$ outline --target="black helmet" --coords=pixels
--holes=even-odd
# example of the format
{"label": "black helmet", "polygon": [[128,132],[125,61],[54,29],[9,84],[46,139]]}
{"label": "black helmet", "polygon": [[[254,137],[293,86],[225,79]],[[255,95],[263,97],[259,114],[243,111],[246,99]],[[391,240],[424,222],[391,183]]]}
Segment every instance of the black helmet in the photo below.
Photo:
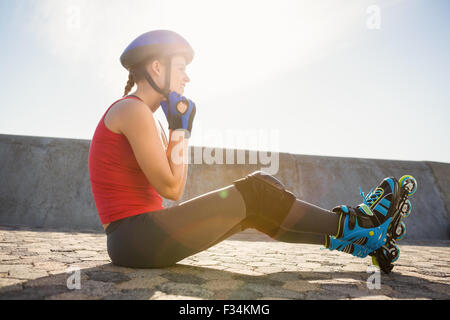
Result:
{"label": "black helmet", "polygon": [[[194,52],[190,45],[181,35],[169,30],[154,30],[141,35],[131,42],[121,55],[120,60],[122,65],[128,70],[135,68],[134,72],[141,72],[153,88],[167,97],[169,93],[170,79],[170,64],[172,55],[180,54],[184,56],[186,60],[186,64],[188,64],[193,60]],[[166,79],[166,84],[164,89],[160,89],[155,83],[143,66],[142,64],[150,57],[158,57],[167,58],[168,73]]]}

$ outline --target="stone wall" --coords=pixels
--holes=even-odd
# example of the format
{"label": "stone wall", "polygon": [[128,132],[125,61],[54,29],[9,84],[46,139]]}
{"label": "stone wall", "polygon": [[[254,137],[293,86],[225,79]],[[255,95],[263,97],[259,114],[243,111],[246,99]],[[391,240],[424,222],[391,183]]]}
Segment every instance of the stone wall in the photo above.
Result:
{"label": "stone wall", "polygon": [[[0,225],[9,226],[25,226],[80,231],[102,231],[91,192],[88,168],[88,156],[90,141],[84,140],[8,135],[0,135]],[[404,174],[412,174],[418,181],[418,191],[411,199],[413,206],[413,212],[406,222],[408,232],[405,238],[413,240],[450,239],[450,164],[433,162],[401,161],[313,156],[279,153],[279,170],[275,175],[300,199],[328,209],[340,204],[356,205],[361,202],[360,187],[366,193],[385,177],[391,175],[399,178]],[[268,165],[250,164],[250,153],[245,151],[246,158],[244,164],[190,164],[185,192],[182,199],[176,203],[165,199],[162,205],[169,207],[213,190],[229,185],[236,179]],[[191,159],[194,159],[194,152],[203,152],[205,147],[190,147]]]}

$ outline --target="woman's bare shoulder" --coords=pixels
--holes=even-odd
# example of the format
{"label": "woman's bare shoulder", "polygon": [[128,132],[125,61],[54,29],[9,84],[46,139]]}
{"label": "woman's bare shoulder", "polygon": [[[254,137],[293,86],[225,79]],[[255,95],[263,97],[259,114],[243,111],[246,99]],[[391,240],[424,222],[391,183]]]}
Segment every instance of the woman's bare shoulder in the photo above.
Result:
{"label": "woman's bare shoulder", "polygon": [[117,113],[121,113],[128,112],[138,109],[148,109],[147,105],[143,102],[139,100],[135,99],[125,99],[120,101],[119,101],[110,109],[115,109]]}
{"label": "woman's bare shoulder", "polygon": [[146,112],[147,106],[143,102],[135,99],[126,99],[119,101],[112,106],[109,110],[105,116],[104,124],[112,131],[116,133],[122,134],[120,128],[123,122],[127,115],[131,113],[135,113],[137,112],[143,114],[148,113]]}

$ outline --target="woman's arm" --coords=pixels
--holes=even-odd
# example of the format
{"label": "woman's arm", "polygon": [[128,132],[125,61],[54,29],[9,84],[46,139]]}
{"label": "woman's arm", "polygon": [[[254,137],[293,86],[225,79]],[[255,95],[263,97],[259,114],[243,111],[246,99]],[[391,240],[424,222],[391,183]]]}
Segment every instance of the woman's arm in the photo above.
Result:
{"label": "woman's arm", "polygon": [[[187,162],[183,167],[182,182],[181,180],[179,191],[176,198],[179,199],[181,198],[184,192],[186,182],[187,178],[188,168]],[[168,149],[168,145],[169,143],[163,127],[160,121],[158,121],[159,125],[159,129],[162,142],[166,151],[166,156],[169,157],[171,151],[167,151]],[[188,154],[188,139],[184,139],[184,147],[183,154],[186,155]],[[173,130],[169,129],[169,137],[171,137],[173,132]],[[173,150],[173,148],[170,149]]]}
{"label": "woman's arm", "polygon": [[188,165],[187,161],[188,159],[188,145],[189,139],[185,138],[185,131],[177,131],[169,130],[169,144],[166,153],[172,172],[179,171],[181,177],[178,188],[177,187],[175,200],[179,200],[181,198],[184,191],[187,177]]}
{"label": "woman's arm", "polygon": [[164,149],[166,150],[168,146],[168,142],[167,137],[165,133],[164,129],[160,121],[158,119],[159,127],[159,128],[161,139],[163,143]]}
{"label": "woman's arm", "polygon": [[[118,103],[117,109],[119,121],[119,129],[127,138],[131,146],[137,161],[141,169],[148,180],[159,194],[165,198],[175,201],[179,199],[184,188],[183,183],[185,174],[182,161],[175,163],[178,159],[166,156],[175,150],[175,154],[181,152],[182,157],[186,155],[185,148],[187,151],[187,139],[184,139],[184,131],[176,131],[169,140],[167,151],[162,148],[161,142],[153,114],[145,104],[139,101],[131,100],[125,100]],[[183,144],[178,141],[181,136]]]}

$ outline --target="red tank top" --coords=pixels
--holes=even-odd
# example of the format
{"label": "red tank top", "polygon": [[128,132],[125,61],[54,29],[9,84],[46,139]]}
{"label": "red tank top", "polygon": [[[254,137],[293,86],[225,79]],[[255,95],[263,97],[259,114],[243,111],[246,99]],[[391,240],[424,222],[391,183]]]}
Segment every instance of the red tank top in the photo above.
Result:
{"label": "red tank top", "polygon": [[163,209],[162,198],[148,181],[138,164],[131,147],[126,137],[122,134],[114,133],[105,126],[104,122],[104,118],[106,114],[113,105],[119,101],[128,98],[138,99],[137,97],[129,96],[118,100],[111,105],[102,117],[96,129],[90,145],[89,156],[89,170],[91,187],[96,207],[102,224],[106,224],[117,220],[147,212]]}

